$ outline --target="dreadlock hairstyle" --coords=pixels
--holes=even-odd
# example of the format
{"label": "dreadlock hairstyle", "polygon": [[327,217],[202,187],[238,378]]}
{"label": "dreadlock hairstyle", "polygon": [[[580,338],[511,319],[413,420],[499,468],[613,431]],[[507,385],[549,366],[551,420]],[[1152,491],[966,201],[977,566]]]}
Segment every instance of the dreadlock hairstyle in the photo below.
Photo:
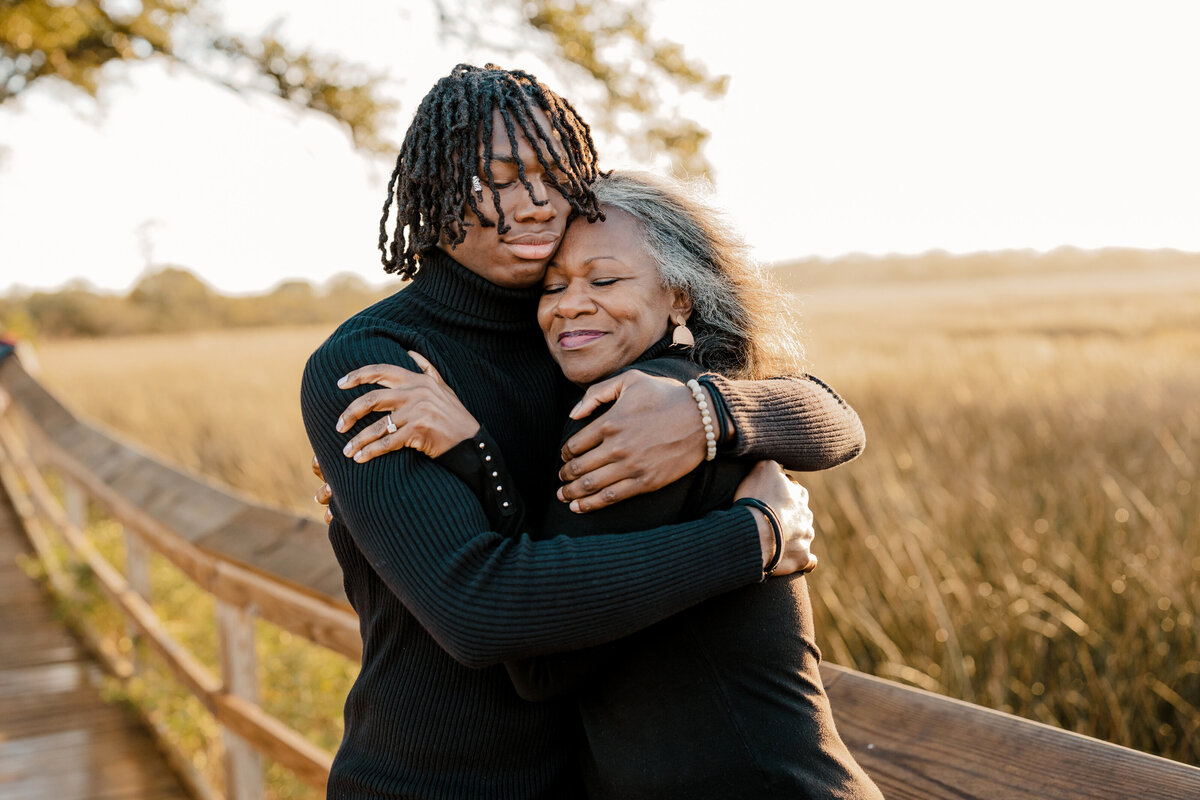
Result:
{"label": "dreadlock hairstyle", "polygon": [[[590,129],[571,104],[524,71],[506,70],[489,63],[482,68],[459,63],[449,75],[439,80],[423,99],[406,134],[390,181],[380,224],[378,245],[385,271],[409,280],[417,273],[420,254],[444,241],[453,247],[465,239],[467,225],[475,224],[464,219],[468,208],[482,227],[497,225],[501,235],[510,229],[502,210],[492,171],[493,113],[498,110],[512,146],[512,157],[518,156],[517,129],[533,146],[552,185],[568,200],[573,213],[593,221],[602,218],[590,186],[599,175],[596,152]],[[483,214],[472,190],[472,177],[480,176],[481,144],[483,173],[497,217],[496,223]],[[522,162],[517,160],[519,177],[537,206],[550,201],[536,201]],[[539,108],[550,121],[552,131],[543,130],[531,113]],[[398,209],[389,246],[388,222],[393,199]]]}

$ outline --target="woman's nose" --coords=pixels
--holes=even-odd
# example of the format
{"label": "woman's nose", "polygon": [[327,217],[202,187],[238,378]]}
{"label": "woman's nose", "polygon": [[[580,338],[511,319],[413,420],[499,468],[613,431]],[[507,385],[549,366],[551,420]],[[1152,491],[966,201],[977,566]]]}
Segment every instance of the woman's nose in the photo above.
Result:
{"label": "woman's nose", "polygon": [[571,318],[594,310],[594,306],[586,289],[571,282],[558,296],[558,301],[555,311],[561,317]]}

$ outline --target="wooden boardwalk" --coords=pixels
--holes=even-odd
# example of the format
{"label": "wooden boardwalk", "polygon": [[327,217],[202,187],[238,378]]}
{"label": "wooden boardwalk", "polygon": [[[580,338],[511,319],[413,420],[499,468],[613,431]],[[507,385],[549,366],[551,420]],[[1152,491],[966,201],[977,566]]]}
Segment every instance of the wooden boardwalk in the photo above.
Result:
{"label": "wooden boardwalk", "polygon": [[130,711],[102,702],[93,680],[100,670],[61,622],[55,618],[51,601],[41,586],[22,571],[16,559],[30,550],[8,497],[0,490],[0,800],[185,800],[188,796],[149,735]]}

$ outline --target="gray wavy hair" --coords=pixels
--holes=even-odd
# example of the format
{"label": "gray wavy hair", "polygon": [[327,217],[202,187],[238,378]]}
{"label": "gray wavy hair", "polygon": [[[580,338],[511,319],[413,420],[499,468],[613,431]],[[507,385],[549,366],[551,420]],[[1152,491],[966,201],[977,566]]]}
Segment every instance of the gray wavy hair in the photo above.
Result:
{"label": "gray wavy hair", "polygon": [[615,170],[595,181],[592,187],[599,204],[625,212],[637,220],[667,288],[685,291],[694,306],[688,325],[696,341],[690,357],[705,368],[735,378],[759,379],[779,375],[804,375],[805,359],[798,317],[786,301],[787,293],[777,286],[753,258],[743,238],[711,200],[707,185],[695,181],[686,183],[646,173]]}

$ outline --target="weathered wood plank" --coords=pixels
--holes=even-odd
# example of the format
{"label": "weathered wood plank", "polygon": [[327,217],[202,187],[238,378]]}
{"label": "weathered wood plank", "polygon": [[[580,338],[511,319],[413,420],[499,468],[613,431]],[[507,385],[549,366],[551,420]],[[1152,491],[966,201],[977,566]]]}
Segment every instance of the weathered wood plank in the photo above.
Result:
{"label": "weathered wood plank", "polygon": [[826,664],[821,669],[840,734],[865,768],[890,800],[1081,800],[1197,800],[1200,796],[1200,769],[1005,714]]}
{"label": "weathered wood plank", "polygon": [[[187,800],[188,796],[160,755],[153,740],[125,709],[103,703],[92,679],[98,670],[55,617],[49,597],[14,562],[28,548],[5,491],[0,490],[0,579],[9,602],[0,603],[0,797],[11,800]],[[10,602],[13,595],[20,595],[21,602]]]}
{"label": "weathered wood plank", "polygon": [[161,462],[133,446],[77,420],[54,396],[24,372],[16,358],[9,358],[0,364],[0,381],[13,399],[14,408],[41,433],[50,461],[83,485],[127,524],[161,528],[197,545],[201,550],[246,565],[348,608],[341,580],[323,525],[255,504],[212,481],[189,474]]}
{"label": "weathered wood plank", "polygon": [[[61,537],[90,568],[98,585],[121,609],[149,645],[165,662],[177,679],[214,714],[225,729],[253,745],[265,755],[288,768],[310,785],[323,790],[332,756],[249,701],[235,696],[186,650],[181,647],[168,635],[151,608],[128,584],[116,569],[98,554],[90,543],[56,504],[38,474],[25,474],[35,507],[52,520]],[[268,580],[231,562],[212,562],[200,577],[203,583],[214,584],[216,575],[223,574],[232,581],[245,583],[267,603],[275,602],[277,596],[292,597],[300,609],[310,605],[318,618],[338,610],[328,602],[278,583],[270,586]],[[236,756],[230,770],[235,779],[229,791],[242,791],[254,796],[253,782],[244,779],[249,773],[240,767],[245,754]],[[350,620],[339,618],[336,627],[348,629]],[[251,680],[247,670],[241,669],[242,680]],[[231,648],[235,651],[243,649],[244,641]]]}

